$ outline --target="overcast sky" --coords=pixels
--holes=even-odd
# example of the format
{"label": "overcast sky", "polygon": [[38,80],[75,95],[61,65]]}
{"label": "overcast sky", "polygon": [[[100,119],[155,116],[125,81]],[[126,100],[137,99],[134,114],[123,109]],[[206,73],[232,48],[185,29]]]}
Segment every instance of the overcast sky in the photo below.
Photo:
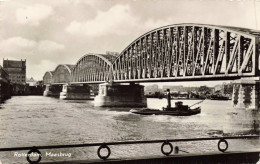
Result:
{"label": "overcast sky", "polygon": [[80,57],[87,53],[104,53],[107,51],[120,52],[139,36],[155,28],[171,24],[186,23],[195,23],[234,26],[256,29],[260,30],[260,0],[253,1],[253,0],[193,0],[36,0],[0,0],[0,55],[1,59],[26,59],[27,63],[27,77],[33,77],[38,80],[41,80],[45,72],[54,70],[58,64],[75,64]]}

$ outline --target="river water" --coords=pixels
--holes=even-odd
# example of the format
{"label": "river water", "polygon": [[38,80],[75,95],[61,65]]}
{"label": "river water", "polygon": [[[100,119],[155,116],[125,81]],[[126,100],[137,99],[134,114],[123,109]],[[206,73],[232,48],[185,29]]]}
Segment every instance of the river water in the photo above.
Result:
{"label": "river water", "polygon": [[[232,108],[231,101],[226,101],[206,100],[199,105],[203,108],[201,114],[186,117],[184,116],[145,116],[133,114],[129,112],[130,108],[108,108],[94,107],[92,101],[61,100],[54,98],[38,96],[16,96],[8,100],[4,103],[0,105],[0,147],[40,146],[47,145],[76,144],[100,142],[139,140],[172,139],[181,138],[211,137],[216,135],[221,136],[225,133],[227,135],[235,135],[243,133],[248,134],[252,134],[256,131],[254,122],[259,120],[259,116],[248,111],[238,111]],[[41,150],[43,156],[42,161],[61,161],[91,159],[97,159],[97,147],[90,147],[86,148]],[[127,145],[111,146],[111,154],[110,158],[118,158],[157,155],[161,155],[160,144],[146,144],[144,145]],[[180,149],[191,153],[196,152],[218,151],[217,146],[217,141],[202,141],[198,142],[172,143],[174,146],[178,145]],[[260,140],[256,139],[246,140],[228,140],[229,144],[228,150],[259,150],[260,146]],[[27,163],[26,158],[20,154],[28,151],[15,151],[13,152],[0,152],[0,159],[3,164],[20,163]],[[167,99],[156,99],[150,98],[148,101],[148,107],[153,108],[160,108],[167,105]],[[183,100],[184,104],[192,105],[200,100]],[[49,154],[64,154],[55,157]],[[176,102],[172,99],[172,103]]]}

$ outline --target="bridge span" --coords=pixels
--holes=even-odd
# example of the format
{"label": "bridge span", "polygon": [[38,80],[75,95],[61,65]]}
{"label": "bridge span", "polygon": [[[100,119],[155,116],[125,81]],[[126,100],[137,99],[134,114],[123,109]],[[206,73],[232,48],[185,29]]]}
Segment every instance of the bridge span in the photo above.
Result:
{"label": "bridge span", "polygon": [[[178,81],[192,81],[241,79],[250,77],[255,78],[240,81],[236,81],[236,88],[234,88],[234,105],[243,104],[242,106],[249,107],[255,103],[255,97],[259,97],[258,94],[259,85],[256,79],[260,74],[260,60],[259,56],[260,48],[259,41],[260,35],[260,31],[242,28],[234,27],[210,25],[196,24],[178,24],[174,25],[170,25],[158,28],[148,32],[137,38],[118,55],[88,54],[79,59],[70,72],[70,78],[62,82],[62,84],[78,85],[95,84],[101,84],[99,95],[118,93],[128,91],[128,89],[119,89],[112,83],[126,83]],[[252,98],[245,106],[244,102],[240,103],[243,99],[244,95],[238,95],[250,91]],[[61,84],[54,80],[58,70],[53,71],[53,76],[48,75],[51,79],[49,84],[54,85]],[[142,89],[137,86],[132,85],[132,87]],[[109,84],[101,85],[106,82],[110,82]],[[106,88],[103,92],[101,88]],[[49,80],[44,79],[44,82]],[[45,74],[51,74],[50,72]]]}
{"label": "bridge span", "polygon": [[259,76],[259,42],[260,32],[257,32],[246,29],[230,27],[190,24],[180,24],[162,27],[151,31],[141,36],[134,41],[126,48],[121,53],[113,63],[113,81],[117,82],[130,81],[174,81],[179,80],[183,81],[188,80],[200,80],[231,79],[249,76]]}

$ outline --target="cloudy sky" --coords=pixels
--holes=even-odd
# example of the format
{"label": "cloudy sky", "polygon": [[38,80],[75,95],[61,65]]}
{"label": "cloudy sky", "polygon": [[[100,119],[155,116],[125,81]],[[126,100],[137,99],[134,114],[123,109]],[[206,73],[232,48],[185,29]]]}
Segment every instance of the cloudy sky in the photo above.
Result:
{"label": "cloudy sky", "polygon": [[260,0],[166,0],[36,0],[0,0],[0,55],[1,59],[26,59],[27,63],[27,77],[33,77],[40,80],[46,71],[54,70],[58,64],[75,64],[80,57],[87,53],[104,53],[107,51],[120,52],[135,39],[141,35],[155,28],[171,24],[184,23],[196,23],[235,26],[260,30]]}

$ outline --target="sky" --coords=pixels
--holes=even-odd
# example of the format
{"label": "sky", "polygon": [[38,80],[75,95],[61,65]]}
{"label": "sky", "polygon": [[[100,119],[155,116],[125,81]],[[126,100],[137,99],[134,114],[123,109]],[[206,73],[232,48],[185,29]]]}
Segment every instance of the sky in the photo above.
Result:
{"label": "sky", "polygon": [[88,53],[97,53],[104,54],[106,51],[119,52],[123,51],[130,43],[140,36],[149,31],[162,26],[181,23],[192,23],[234,26],[260,30],[260,0],[157,0],[36,0],[0,0],[0,59],[12,59],[17,60],[26,59],[27,65],[27,77],[33,77],[34,79],[41,80],[45,72],[54,70],[60,64],[75,64],[84,55]]}

